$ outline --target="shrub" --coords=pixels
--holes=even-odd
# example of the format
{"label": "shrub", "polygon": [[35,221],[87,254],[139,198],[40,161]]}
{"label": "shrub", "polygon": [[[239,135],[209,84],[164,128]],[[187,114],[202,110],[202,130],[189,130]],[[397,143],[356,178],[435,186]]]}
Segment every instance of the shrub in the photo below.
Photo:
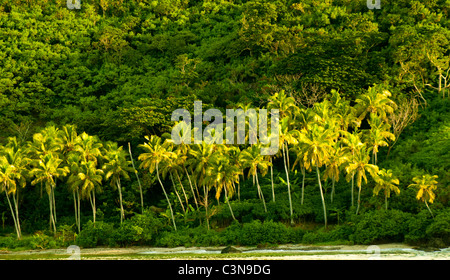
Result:
{"label": "shrub", "polygon": [[[278,222],[268,221],[262,222],[258,220],[254,220],[253,222],[249,223],[243,225],[238,234],[235,232],[236,240],[242,245],[248,245],[267,244],[286,243],[299,240],[296,230],[288,228],[283,224]],[[228,237],[230,234],[228,232]]]}
{"label": "shrub", "polygon": [[145,210],[143,214],[137,214],[131,218],[124,221],[122,225],[117,229],[114,232],[112,241],[120,245],[132,245],[136,244],[143,245],[151,245],[154,241],[155,236],[156,236],[163,226],[163,223],[157,218],[153,212]]}
{"label": "shrub", "polygon": [[88,223],[84,225],[82,230],[77,237],[76,242],[78,246],[85,247],[94,247],[102,245],[111,245],[111,238],[114,232],[113,224],[100,221],[95,223],[95,226],[92,221],[88,221]]}
{"label": "shrub", "polygon": [[437,215],[436,215],[431,224],[427,227],[426,232],[427,237],[430,238],[438,238],[442,239],[443,242],[447,247],[450,243],[450,210],[446,210],[441,212]]}
{"label": "shrub", "polygon": [[354,232],[350,236],[350,240],[358,244],[370,244],[376,242],[384,242],[388,241],[401,242],[404,240],[404,235],[407,234],[408,227],[411,214],[396,210],[378,210],[376,211],[370,211],[361,216],[354,216]]}

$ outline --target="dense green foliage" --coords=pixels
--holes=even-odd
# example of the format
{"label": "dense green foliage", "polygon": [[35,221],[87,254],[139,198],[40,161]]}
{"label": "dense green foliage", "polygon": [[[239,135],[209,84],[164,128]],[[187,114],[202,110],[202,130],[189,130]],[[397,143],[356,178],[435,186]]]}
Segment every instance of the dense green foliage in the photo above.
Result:
{"label": "dense green foliage", "polygon": [[[203,1],[171,0],[159,1],[83,0],[80,10],[68,10],[65,0],[53,1],[2,0],[0,4],[0,202],[2,221],[0,248],[44,248],[61,247],[76,243],[83,247],[100,246],[156,245],[160,246],[344,242],[367,244],[378,242],[440,243],[450,245],[450,173],[450,38],[449,1],[442,0],[382,2],[381,10],[368,10],[365,1]],[[200,145],[186,148],[170,145],[165,134],[174,126],[169,117],[175,109],[185,108],[192,112],[194,100],[202,100],[204,108],[279,108],[284,120],[282,147],[287,149],[271,159],[259,157],[246,145],[229,147]],[[436,183],[429,183],[428,187],[410,186],[428,174],[437,175]],[[351,148],[357,139],[365,148]],[[25,232],[20,241],[14,233]],[[208,167],[200,158],[212,160]]]}

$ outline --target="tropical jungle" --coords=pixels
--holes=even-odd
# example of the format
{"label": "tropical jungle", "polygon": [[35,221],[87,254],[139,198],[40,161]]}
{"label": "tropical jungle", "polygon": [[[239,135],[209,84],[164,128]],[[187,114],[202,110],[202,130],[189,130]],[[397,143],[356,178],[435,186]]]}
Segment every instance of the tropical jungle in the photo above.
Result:
{"label": "tropical jungle", "polygon": [[[48,1],[0,0],[0,250],[63,248],[75,244],[81,247],[175,246],[200,246],[298,244],[376,244],[394,242],[437,248],[450,246],[450,0],[415,0],[381,1],[380,9],[369,9],[366,1],[335,0],[275,1],[207,0],[82,0],[76,9],[65,0]],[[172,128],[180,123],[171,120],[172,112],[183,107],[193,114],[195,101],[202,101],[203,111],[213,108],[223,111],[228,109],[278,110],[277,154],[262,155],[263,140],[250,144],[248,133],[245,144],[215,143],[176,144],[171,137]],[[184,127],[183,133],[189,137],[196,133]],[[252,124],[247,120],[245,126],[248,132]],[[211,121],[203,120],[203,130]]]}

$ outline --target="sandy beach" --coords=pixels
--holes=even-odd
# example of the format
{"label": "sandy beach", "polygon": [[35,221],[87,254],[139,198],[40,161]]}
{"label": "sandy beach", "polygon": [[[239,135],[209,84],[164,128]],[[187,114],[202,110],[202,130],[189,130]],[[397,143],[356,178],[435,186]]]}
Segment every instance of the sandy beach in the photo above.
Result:
{"label": "sandy beach", "polygon": [[150,247],[108,248],[80,248],[79,252],[66,249],[33,250],[19,251],[0,251],[0,259],[66,259],[97,260],[101,259],[110,260],[139,260],[154,259],[181,260],[185,259],[192,260],[200,259],[217,260],[225,259],[262,260],[378,260],[450,260],[450,248],[433,251],[426,251],[418,250],[411,246],[404,244],[392,243],[367,246],[365,245],[330,245],[322,246],[289,244],[268,248],[244,247],[235,247],[243,253],[220,254],[220,252],[224,247],[178,247],[172,248]]}

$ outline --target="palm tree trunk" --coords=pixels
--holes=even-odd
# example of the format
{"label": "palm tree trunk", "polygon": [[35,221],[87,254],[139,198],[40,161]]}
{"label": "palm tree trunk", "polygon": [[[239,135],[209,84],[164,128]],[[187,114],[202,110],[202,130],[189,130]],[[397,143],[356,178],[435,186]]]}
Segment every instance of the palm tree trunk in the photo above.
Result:
{"label": "palm tree trunk", "polygon": [[356,212],[356,216],[358,214],[360,206],[360,197],[362,186],[360,186],[358,192],[358,203]]}
{"label": "palm tree trunk", "polygon": [[427,202],[426,201],[425,199],[424,201],[425,203],[427,208],[428,208],[429,211],[433,218],[434,218],[434,216]]}
{"label": "palm tree trunk", "polygon": [[77,197],[78,213],[78,227],[80,231],[81,225],[81,208],[80,203],[81,199],[80,194],[78,189],[77,192]]}
{"label": "palm tree trunk", "polygon": [[[77,208],[76,197],[75,192],[73,189],[73,193],[74,207],[75,217],[76,225],[78,226],[78,215]],[[80,228],[78,227],[78,233],[80,232]]]}
{"label": "palm tree trunk", "polygon": [[52,196],[53,210],[54,215],[55,229],[56,227],[57,219],[56,212],[56,208],[55,195],[55,191],[54,191],[56,187],[56,184],[52,189],[52,193],[51,191]]}
{"label": "palm tree trunk", "polygon": [[273,177],[273,164],[272,157],[268,158],[270,159],[270,164],[271,162],[270,168],[271,176],[271,180],[272,192],[273,202],[275,202],[274,184]]}
{"label": "palm tree trunk", "polygon": [[52,189],[51,189],[49,194],[48,195],[49,199],[50,213],[50,228],[51,230],[53,226],[53,229],[55,235],[56,233],[56,227],[54,218],[53,214],[53,210],[52,193]]}
{"label": "palm tree trunk", "polygon": [[116,182],[118,189],[119,193],[119,197],[121,213],[120,215],[121,219],[121,224],[122,224],[124,217],[124,212],[122,200],[122,194],[121,189],[120,178],[119,176]]}
{"label": "palm tree trunk", "polygon": [[177,197],[179,201],[182,208],[184,215],[186,212],[186,211],[184,207],[184,205],[178,192],[176,188],[176,185],[173,179],[172,173],[170,173],[170,178],[174,189]]}
{"label": "palm tree trunk", "polygon": [[351,195],[351,205],[353,208],[354,204],[354,172],[352,175],[352,180]]}
{"label": "palm tree trunk", "polygon": [[189,204],[187,196],[183,185],[180,177],[177,170],[175,170],[175,173],[177,177],[178,181],[179,182],[183,192],[186,202],[186,208],[188,208]]}
{"label": "palm tree trunk", "polygon": [[290,216],[291,220],[290,222],[292,226],[294,224],[293,217],[293,212],[291,195],[290,186],[289,177],[286,160],[285,146],[283,142],[282,146],[282,150],[283,154],[284,164],[286,175],[287,182],[288,188],[288,195],[290,207]]}
{"label": "palm tree trunk", "polygon": [[388,208],[388,205],[387,194],[385,194],[385,210],[389,209]]}
{"label": "palm tree trunk", "polygon": [[173,223],[175,231],[177,230],[174,218],[174,215],[170,201],[163,185],[160,178],[159,174],[158,163],[156,164],[157,178],[162,188],[167,201],[168,201],[169,208],[171,213]]}
{"label": "palm tree trunk", "polygon": [[318,166],[316,164],[316,169],[317,175],[320,191],[323,207],[324,215],[325,225],[325,229],[327,226],[327,221],[326,208],[325,201],[324,197],[321,183],[320,178],[320,174]]}
{"label": "palm tree trunk", "polygon": [[301,205],[303,205],[304,201],[304,189],[305,175],[306,171],[305,173],[305,168],[306,167],[302,166],[301,170],[303,178],[302,179],[302,190],[301,201]]}
{"label": "palm tree trunk", "polygon": [[132,155],[130,142],[128,142],[129,152],[133,169],[134,169],[135,173],[138,183],[140,193],[141,205],[141,211],[143,215],[144,210],[144,206],[143,195],[142,186],[139,177],[138,173],[135,167],[134,162]]}
{"label": "palm tree trunk", "polygon": [[16,216],[17,226],[19,234],[19,239],[21,239],[21,230],[19,216],[18,206],[19,196],[19,189],[16,189],[16,193],[17,199],[13,194],[13,201],[15,208]]}
{"label": "palm tree trunk", "polygon": [[192,194],[193,195],[197,210],[198,210],[198,203],[193,187],[189,174],[185,166],[183,164],[183,167],[187,176],[190,186]]}
{"label": "palm tree trunk", "polygon": [[11,213],[13,218],[15,228],[18,239],[22,238],[21,237],[21,235],[17,226],[17,222],[13,208],[10,201],[7,188],[5,188],[5,193],[7,198],[8,204],[10,208]]}
{"label": "palm tree trunk", "polygon": [[331,203],[333,203],[333,198],[335,191],[335,179],[333,174],[332,181],[332,186],[331,199]]}
{"label": "palm tree trunk", "polygon": [[209,223],[208,208],[208,188],[203,184],[204,193],[205,197],[204,195],[205,209],[205,216],[207,224],[207,228],[209,231],[210,227]]}
{"label": "palm tree trunk", "polygon": [[265,211],[267,214],[267,210],[265,201],[264,196],[260,187],[258,178],[258,174],[256,172],[256,181],[258,189],[259,193],[260,191],[261,199],[262,199]]}
{"label": "palm tree trunk", "polygon": [[93,213],[93,222],[95,226],[96,218],[96,211],[95,196],[95,192],[94,190],[92,191],[93,195],[89,194],[89,198],[91,205]]}
{"label": "palm tree trunk", "polygon": [[232,210],[232,207],[231,206],[228,198],[226,186],[224,187],[225,193],[225,195],[226,201],[228,205],[230,212],[232,216],[233,220],[237,220],[236,219]]}

